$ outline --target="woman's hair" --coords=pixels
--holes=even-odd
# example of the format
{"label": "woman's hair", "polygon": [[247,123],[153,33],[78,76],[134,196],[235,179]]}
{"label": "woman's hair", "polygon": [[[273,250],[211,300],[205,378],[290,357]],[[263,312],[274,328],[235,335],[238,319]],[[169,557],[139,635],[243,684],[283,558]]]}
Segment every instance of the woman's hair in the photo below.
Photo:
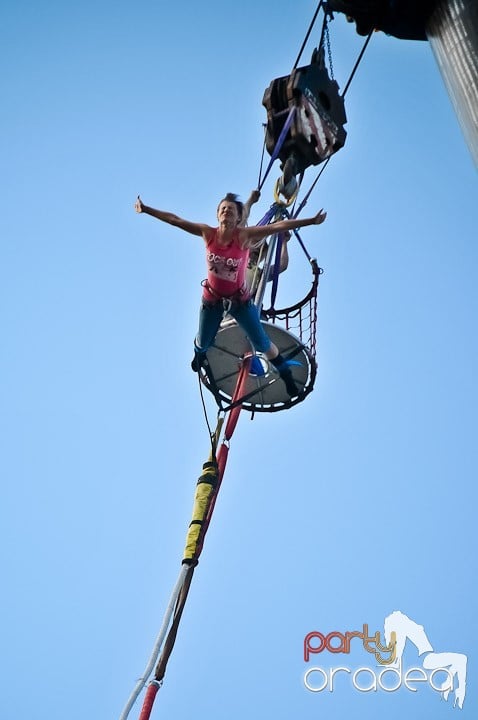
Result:
{"label": "woman's hair", "polygon": [[243,209],[244,205],[239,199],[238,195],[233,193],[227,193],[224,198],[221,199],[218,206],[217,211],[219,211],[220,205],[224,202],[233,202],[236,206],[238,212],[239,220],[241,222],[243,214]]}

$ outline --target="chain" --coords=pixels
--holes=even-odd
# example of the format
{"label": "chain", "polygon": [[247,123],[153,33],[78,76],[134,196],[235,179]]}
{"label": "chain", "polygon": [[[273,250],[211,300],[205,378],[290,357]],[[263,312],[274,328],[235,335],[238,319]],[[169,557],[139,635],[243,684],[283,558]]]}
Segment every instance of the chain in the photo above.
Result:
{"label": "chain", "polygon": [[329,27],[326,21],[324,29],[324,34],[326,43],[328,58],[331,79],[334,80],[334,75],[332,57],[330,42]]}

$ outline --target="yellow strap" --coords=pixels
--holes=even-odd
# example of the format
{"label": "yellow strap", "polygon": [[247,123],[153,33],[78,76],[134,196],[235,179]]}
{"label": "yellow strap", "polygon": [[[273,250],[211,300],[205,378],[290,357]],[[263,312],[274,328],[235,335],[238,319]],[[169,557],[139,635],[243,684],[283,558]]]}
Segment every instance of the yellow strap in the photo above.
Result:
{"label": "yellow strap", "polygon": [[197,484],[196,489],[191,521],[187,534],[184,552],[183,560],[192,560],[195,556],[197,549],[197,544],[202,527],[209,505],[211,497],[214,492],[218,477],[217,470],[217,466],[206,467]]}

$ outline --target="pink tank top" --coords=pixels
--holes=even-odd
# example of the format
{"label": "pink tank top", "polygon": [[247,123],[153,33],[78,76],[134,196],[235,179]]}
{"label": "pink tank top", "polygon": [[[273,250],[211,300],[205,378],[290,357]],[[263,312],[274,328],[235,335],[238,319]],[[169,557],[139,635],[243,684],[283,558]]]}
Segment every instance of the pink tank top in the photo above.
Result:
{"label": "pink tank top", "polygon": [[[234,231],[230,245],[226,247],[218,245],[217,241],[218,227],[211,240],[206,246],[207,281],[204,287],[203,298],[210,302],[217,301],[218,297],[228,298],[244,293],[246,287],[245,278],[249,254],[249,248],[243,249],[239,243],[239,230]],[[247,300],[247,293],[242,298]]]}

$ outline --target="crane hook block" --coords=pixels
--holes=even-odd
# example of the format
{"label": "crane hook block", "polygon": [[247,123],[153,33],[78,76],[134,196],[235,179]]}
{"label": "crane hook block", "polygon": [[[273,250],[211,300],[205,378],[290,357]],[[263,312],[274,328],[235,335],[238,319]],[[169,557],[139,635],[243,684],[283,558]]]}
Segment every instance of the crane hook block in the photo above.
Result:
{"label": "crane hook block", "polygon": [[267,110],[266,147],[268,153],[272,156],[291,108],[296,107],[293,120],[278,154],[283,164],[290,159],[294,167],[294,174],[302,172],[311,165],[318,165],[344,146],[346,135],[344,124],[347,122],[343,97],[339,93],[338,83],[329,77],[326,67],[322,62],[314,62],[307,66],[296,68],[290,75],[274,79],[265,92],[262,103]]}

